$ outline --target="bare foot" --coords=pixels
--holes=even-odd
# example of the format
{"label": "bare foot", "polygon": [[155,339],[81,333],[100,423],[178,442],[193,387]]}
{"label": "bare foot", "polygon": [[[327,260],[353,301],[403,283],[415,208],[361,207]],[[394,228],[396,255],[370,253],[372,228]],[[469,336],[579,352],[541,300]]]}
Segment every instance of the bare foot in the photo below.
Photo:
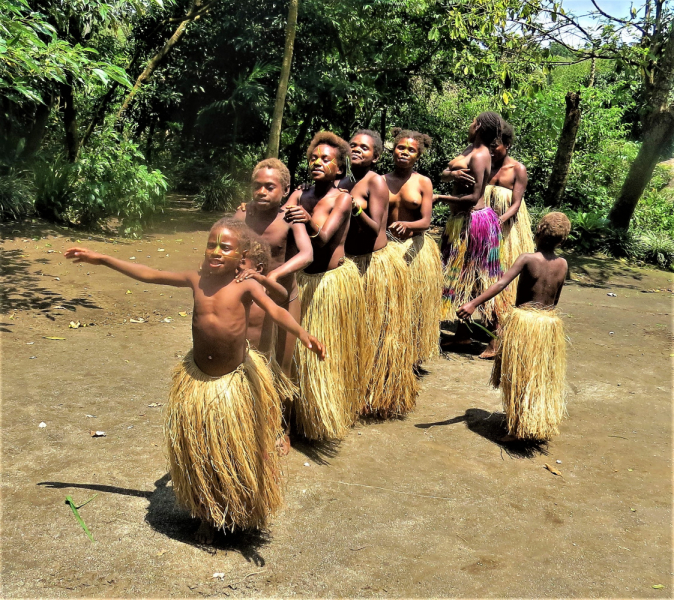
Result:
{"label": "bare foot", "polygon": [[291,447],[289,436],[285,433],[283,436],[278,438],[275,445],[279,456],[283,457],[288,455]]}
{"label": "bare foot", "polygon": [[488,346],[478,357],[478,358],[486,360],[490,359],[494,359],[496,355],[496,351],[492,348]]}
{"label": "bare foot", "polygon": [[208,522],[202,521],[199,527],[194,534],[195,541],[200,544],[207,545],[211,545],[213,544],[216,531]]}
{"label": "bare foot", "polygon": [[508,434],[498,439],[499,442],[511,442],[516,441],[519,439],[515,436],[510,434]]}

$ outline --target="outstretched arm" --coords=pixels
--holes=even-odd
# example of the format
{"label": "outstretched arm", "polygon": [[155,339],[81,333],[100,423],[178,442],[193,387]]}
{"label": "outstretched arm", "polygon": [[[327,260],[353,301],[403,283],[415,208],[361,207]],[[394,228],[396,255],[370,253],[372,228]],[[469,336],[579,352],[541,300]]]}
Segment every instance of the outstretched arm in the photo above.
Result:
{"label": "outstretched arm", "polygon": [[515,174],[515,183],[512,192],[512,201],[511,205],[505,213],[499,218],[502,224],[507,222],[508,220],[516,215],[520,207],[528,182],[528,177],[526,167],[520,163],[517,163],[514,168]]}
{"label": "outstretched arm", "polygon": [[483,293],[473,300],[461,306],[457,311],[457,316],[462,319],[468,320],[475,310],[481,305],[494,297],[503,291],[522,271],[530,255],[522,254],[516,260],[510,269],[495,283],[491,286]]}
{"label": "outstretched arm", "polygon": [[261,286],[256,283],[248,285],[253,301],[265,311],[274,321],[278,325],[290,333],[296,336],[305,347],[316,353],[320,360],[325,360],[325,349],[322,343],[303,329],[287,310],[279,306],[266,294]]}
{"label": "outstretched arm", "polygon": [[83,262],[95,265],[103,265],[108,267],[132,278],[143,282],[178,287],[191,287],[193,272],[180,272],[162,271],[139,264],[121,260],[107,255],[94,252],[84,248],[74,247],[67,250],[64,256],[68,259],[74,259],[75,263]]}

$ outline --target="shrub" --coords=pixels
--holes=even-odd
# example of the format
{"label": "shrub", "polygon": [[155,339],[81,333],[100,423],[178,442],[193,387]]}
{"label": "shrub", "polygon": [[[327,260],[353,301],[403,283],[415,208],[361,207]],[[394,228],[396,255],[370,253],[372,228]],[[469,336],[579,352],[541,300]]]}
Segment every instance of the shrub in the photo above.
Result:
{"label": "shrub", "polygon": [[222,176],[213,182],[203,186],[201,191],[195,198],[196,203],[200,206],[203,211],[213,211],[226,212],[235,210],[243,197],[243,185],[236,181],[230,174],[227,173]]}
{"label": "shrub", "polygon": [[74,200],[76,180],[75,166],[58,157],[51,160],[42,159],[35,164],[34,169],[35,193],[35,211],[38,216],[52,222],[63,223],[69,222],[68,211]]}
{"label": "shrub", "polygon": [[107,132],[83,151],[76,166],[77,176],[73,201],[69,211],[72,219],[87,227],[100,225],[106,218],[113,217],[119,218],[119,230],[121,234],[135,236],[154,213],[164,207],[167,180],[159,170],[150,170],[141,161],[145,158],[135,143],[119,138],[115,133]]}
{"label": "shrub", "polygon": [[0,174],[0,222],[11,220],[18,220],[30,213],[33,208],[33,185],[27,173],[11,168],[6,173]]}
{"label": "shrub", "polygon": [[651,231],[640,235],[638,239],[641,252],[645,260],[652,262],[663,268],[674,266],[674,239],[664,233]]}

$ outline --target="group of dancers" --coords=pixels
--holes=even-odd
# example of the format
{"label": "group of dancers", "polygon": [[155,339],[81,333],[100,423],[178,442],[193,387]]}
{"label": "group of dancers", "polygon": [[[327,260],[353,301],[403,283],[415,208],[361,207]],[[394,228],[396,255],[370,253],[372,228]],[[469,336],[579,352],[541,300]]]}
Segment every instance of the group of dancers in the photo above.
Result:
{"label": "group of dancers", "polygon": [[[498,332],[498,345],[492,341],[482,357],[496,357],[491,382],[501,390],[510,439],[547,439],[556,434],[564,411],[565,344],[562,323],[555,309],[568,267],[554,250],[569,234],[570,225],[563,213],[549,213],[539,222],[534,242],[523,196],[527,181],[526,168],[508,155],[513,141],[513,128],[493,111],[478,115],[470,126],[466,151],[450,162],[441,179],[452,183],[452,195],[434,195],[432,181],[416,172],[414,166],[433,141],[424,133],[397,129],[393,131],[393,171],[381,177],[373,169],[385,150],[379,133],[361,129],[347,142],[327,130],[315,134],[306,153],[313,184],[290,193],[290,174],[281,160],[265,159],[252,172],[252,198],[231,217],[218,220],[210,230],[204,259],[198,271],[161,271],[80,248],[69,248],[66,258],[106,266],[143,282],[193,289],[193,348],[176,367],[166,412],[165,431],[172,479],[177,501],[202,521],[199,538],[207,542],[214,529],[261,528],[282,502],[279,457],[289,452],[289,427],[309,440],[342,439],[361,414],[385,418],[404,416],[416,406],[419,366],[440,354],[440,322],[460,320],[451,345],[470,343],[471,316],[477,311],[486,329]],[[451,210],[439,246],[429,234],[434,201],[447,203]]]}

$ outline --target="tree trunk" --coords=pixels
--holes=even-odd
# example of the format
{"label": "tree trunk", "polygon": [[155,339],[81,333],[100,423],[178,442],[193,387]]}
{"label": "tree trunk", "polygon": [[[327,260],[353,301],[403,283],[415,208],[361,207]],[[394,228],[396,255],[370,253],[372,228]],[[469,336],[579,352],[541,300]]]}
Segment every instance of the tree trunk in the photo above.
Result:
{"label": "tree trunk", "polygon": [[189,23],[198,19],[206,13],[215,0],[205,3],[201,0],[192,0],[188,12],[178,26],[172,36],[167,40],[163,46],[148,62],[144,70],[138,77],[132,89],[126,97],[117,115],[116,120],[120,121],[130,106],[136,94],[144,82],[148,80],[161,63],[164,58],[183,36]]}
{"label": "tree trunk", "polygon": [[650,180],[653,172],[662,155],[671,145],[674,141],[674,111],[663,111],[655,116],[651,121],[643,136],[642,143],[638,154],[631,166],[617,199],[612,207],[608,217],[612,227],[620,229],[627,229],[639,200]]}
{"label": "tree trunk", "polygon": [[147,136],[146,145],[145,158],[148,165],[151,163],[153,146],[154,133],[157,119],[153,117],[150,122],[149,129]]}
{"label": "tree trunk", "polygon": [[39,149],[45,134],[48,121],[54,101],[54,97],[50,94],[46,102],[37,106],[32,127],[27,134],[25,144],[21,154],[21,158],[26,159],[32,157]]}
{"label": "tree trunk", "polygon": [[670,100],[674,79],[674,23],[666,34],[666,42],[653,70],[652,82],[646,85],[646,101],[649,111],[643,123],[642,145],[636,158],[631,166],[620,192],[609,214],[609,219],[612,226],[621,229],[627,229],[639,200],[652,175],[654,169],[662,154],[670,147],[674,140],[674,105]]}
{"label": "tree trunk", "polygon": [[289,0],[288,16],[285,34],[285,45],[282,65],[275,103],[271,126],[268,146],[266,154],[267,158],[278,158],[283,115],[290,74],[297,24],[299,0]]}
{"label": "tree trunk", "polygon": [[382,141],[386,141],[386,133],[387,111],[387,107],[383,106],[382,108],[380,122],[380,134]]}
{"label": "tree trunk", "polygon": [[77,122],[77,115],[74,100],[73,90],[69,77],[67,83],[60,86],[61,90],[61,100],[63,107],[63,116],[67,156],[70,163],[76,162],[79,151],[79,140]]}
{"label": "tree trunk", "polygon": [[300,126],[298,134],[293,143],[288,150],[288,165],[287,165],[291,175],[291,189],[294,189],[296,182],[296,174],[301,158],[303,145],[309,131],[313,118],[313,114],[310,112],[309,114],[305,114],[305,118]]}
{"label": "tree trunk", "polygon": [[566,105],[566,114],[553,166],[546,193],[545,206],[559,207],[564,195],[579,126],[581,117],[580,100],[580,91],[576,92],[568,92],[565,99]]}

